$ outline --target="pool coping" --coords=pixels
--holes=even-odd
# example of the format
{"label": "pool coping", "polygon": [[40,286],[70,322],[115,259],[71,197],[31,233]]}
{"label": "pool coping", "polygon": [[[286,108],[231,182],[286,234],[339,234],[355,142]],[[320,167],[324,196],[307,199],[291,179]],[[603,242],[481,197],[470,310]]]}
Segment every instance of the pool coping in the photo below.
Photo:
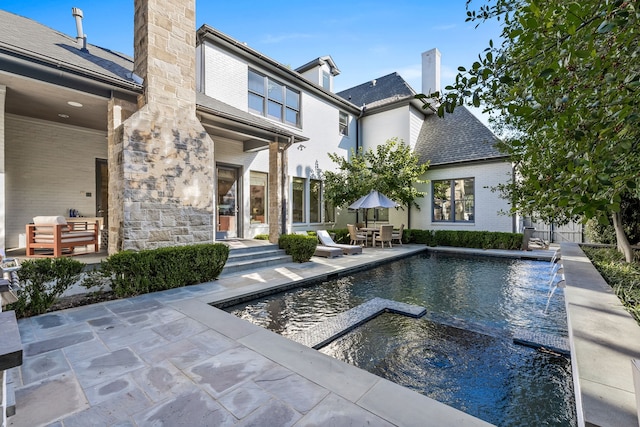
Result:
{"label": "pool coping", "polygon": [[626,310],[611,288],[591,263],[578,244],[566,243],[560,244],[566,284],[564,291],[568,323],[569,337],[574,384],[579,425],[591,425],[607,427],[639,426],[639,417],[633,380],[632,359],[640,359],[640,328],[633,318]]}

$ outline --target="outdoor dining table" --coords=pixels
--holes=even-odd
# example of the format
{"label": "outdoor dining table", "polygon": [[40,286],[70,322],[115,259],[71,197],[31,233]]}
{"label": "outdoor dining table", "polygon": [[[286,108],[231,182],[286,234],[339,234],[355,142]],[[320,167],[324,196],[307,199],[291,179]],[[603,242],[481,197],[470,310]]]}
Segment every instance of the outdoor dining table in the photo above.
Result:
{"label": "outdoor dining table", "polygon": [[367,237],[367,245],[369,241],[369,238],[371,238],[371,246],[373,247],[375,243],[375,239],[376,235],[380,230],[380,228],[378,227],[363,227],[358,229],[358,231],[364,232]]}

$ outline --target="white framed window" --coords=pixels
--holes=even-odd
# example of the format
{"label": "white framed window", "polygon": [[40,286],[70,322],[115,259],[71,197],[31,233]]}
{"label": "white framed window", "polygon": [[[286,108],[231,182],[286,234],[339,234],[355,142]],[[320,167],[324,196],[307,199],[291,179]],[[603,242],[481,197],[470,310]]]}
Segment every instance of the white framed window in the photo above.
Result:
{"label": "white framed window", "polygon": [[300,92],[264,75],[253,70],[249,69],[248,73],[248,107],[250,111],[281,122],[300,127]]}
{"label": "white framed window", "polygon": [[349,116],[348,114],[341,111],[339,113],[339,134],[346,136],[348,136],[349,124]]}
{"label": "white framed window", "polygon": [[325,89],[330,91],[331,89],[331,85],[330,76],[329,72],[325,71],[323,71],[322,74],[322,87]]}

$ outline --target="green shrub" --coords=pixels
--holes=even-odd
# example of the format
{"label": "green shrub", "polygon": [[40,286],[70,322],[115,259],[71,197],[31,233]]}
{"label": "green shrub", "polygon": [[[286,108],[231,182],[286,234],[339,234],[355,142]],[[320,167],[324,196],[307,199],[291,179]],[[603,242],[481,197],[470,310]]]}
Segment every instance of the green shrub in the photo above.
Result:
{"label": "green shrub", "polygon": [[254,235],[254,239],[259,240],[269,240],[269,235],[267,234],[259,234],[255,236]]}
{"label": "green shrub", "polygon": [[636,261],[629,263],[625,262],[623,254],[614,248],[601,248],[582,246],[582,249],[605,280],[612,288],[627,310],[632,314],[636,321],[640,324],[640,263],[638,260],[638,251],[636,251]]}
{"label": "green shrub", "polygon": [[447,230],[422,230],[412,229],[403,231],[407,237],[409,243],[425,244],[428,246],[447,246],[486,249],[498,249],[519,250],[522,246],[522,233],[516,233],[477,231]]}
{"label": "green shrub", "polygon": [[315,252],[318,241],[316,236],[295,234],[284,234],[279,237],[279,248],[284,249],[287,254],[292,256],[293,261],[301,263],[309,261]]}
{"label": "green shrub", "polygon": [[522,248],[522,234],[518,233],[495,232],[485,231],[470,231],[448,230],[436,230],[433,234],[433,245],[486,249],[495,249],[518,250]]}
{"label": "green shrub", "polygon": [[224,267],[229,255],[229,247],[220,243],[161,248],[152,250],[130,251],[123,251],[112,255],[102,262],[100,268],[92,278],[92,283],[97,282],[96,276],[101,276],[110,279],[113,292],[120,297],[125,297],[211,281],[218,277]]}
{"label": "green shrub", "polygon": [[329,231],[330,234],[333,235],[333,239],[335,243],[344,244],[349,244],[351,240],[349,232],[347,228],[343,228],[345,229],[334,229]]}
{"label": "green shrub", "polygon": [[17,273],[22,290],[18,296],[18,300],[7,308],[15,311],[18,317],[26,317],[45,313],[59,298],[66,290],[79,280],[84,264],[74,259],[65,257],[57,258],[43,258],[23,261]]}

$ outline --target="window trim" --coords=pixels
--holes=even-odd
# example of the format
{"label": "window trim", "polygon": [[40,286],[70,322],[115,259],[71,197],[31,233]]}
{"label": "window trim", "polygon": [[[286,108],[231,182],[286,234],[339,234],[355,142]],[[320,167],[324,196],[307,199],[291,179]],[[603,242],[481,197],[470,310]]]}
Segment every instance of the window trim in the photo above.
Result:
{"label": "window trim", "polygon": [[[291,184],[291,224],[303,224],[307,222],[306,218],[307,188],[307,179],[300,177],[292,177]],[[300,221],[296,221],[294,217],[294,185],[297,181],[302,184],[302,198],[301,215],[302,217]]]}
{"label": "window trim", "polygon": [[[438,179],[431,180],[431,219],[433,223],[458,223],[471,224],[475,223],[476,188],[475,183],[475,177],[466,177],[464,178]],[[461,219],[456,219],[456,205],[458,202],[455,197],[455,181],[463,181],[463,187],[468,180],[473,181],[473,206],[470,214],[472,219],[467,220]],[[450,211],[452,212],[451,219],[436,219],[435,210],[435,192],[434,188],[437,183],[446,183],[447,181],[449,185],[449,200],[451,204]],[[463,208],[466,212],[464,201],[463,203]]]}
{"label": "window trim", "polygon": [[[339,134],[344,136],[348,136],[349,134],[349,114],[343,111],[339,111]],[[343,117],[345,118],[345,122],[343,124]]]}

